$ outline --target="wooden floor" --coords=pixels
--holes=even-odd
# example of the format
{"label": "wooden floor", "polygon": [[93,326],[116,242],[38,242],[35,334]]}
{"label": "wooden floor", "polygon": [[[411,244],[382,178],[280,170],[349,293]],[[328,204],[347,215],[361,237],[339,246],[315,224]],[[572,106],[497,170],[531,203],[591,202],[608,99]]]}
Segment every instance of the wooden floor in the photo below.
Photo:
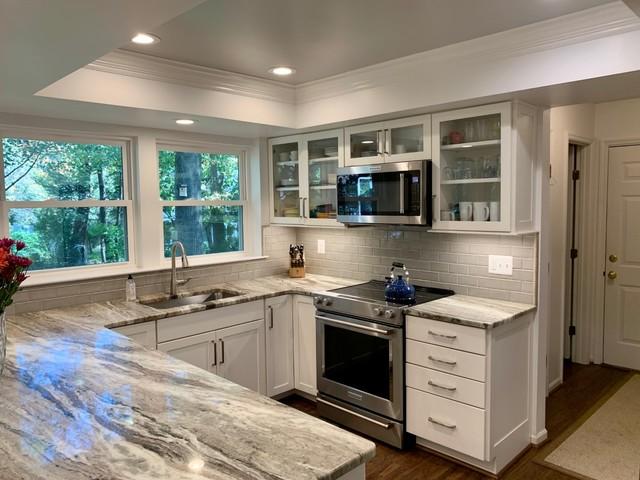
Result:
{"label": "wooden floor", "polygon": [[[577,420],[600,398],[614,388],[629,373],[618,369],[603,366],[568,364],[565,367],[565,383],[551,394],[547,402],[547,428],[550,442],[559,436]],[[375,458],[367,464],[367,480],[401,480],[482,479],[491,478],[482,474],[417,448],[406,451],[400,451],[382,444],[378,444]],[[512,480],[574,480],[572,477],[533,462],[539,452],[538,448],[532,448],[504,473],[500,478]],[[287,404],[312,415],[316,414],[315,403],[294,395],[282,401]]]}

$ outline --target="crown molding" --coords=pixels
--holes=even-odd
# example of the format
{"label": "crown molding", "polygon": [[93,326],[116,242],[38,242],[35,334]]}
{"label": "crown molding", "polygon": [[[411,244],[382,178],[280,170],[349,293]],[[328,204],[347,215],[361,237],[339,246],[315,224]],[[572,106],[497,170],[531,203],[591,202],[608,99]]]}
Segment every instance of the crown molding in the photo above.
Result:
{"label": "crown molding", "polygon": [[130,51],[118,49],[94,61],[84,68],[91,70],[161,82],[197,88],[291,104],[295,104],[295,90],[293,86],[279,82],[266,80],[247,75],[176,61]]}
{"label": "crown molding", "polygon": [[86,66],[86,69],[229,94],[265,100],[299,109],[321,101],[364,92],[372,96],[378,91],[398,85],[407,79],[413,79],[429,85],[430,80],[439,75],[466,75],[475,68],[493,68],[500,63],[500,69],[509,68],[508,60],[522,58],[541,52],[549,52],[571,45],[583,44],[600,39],[640,31],[640,19],[620,0],[615,2],[525,26],[415,54],[310,82],[294,85],[166,59],[124,50],[116,50]]}

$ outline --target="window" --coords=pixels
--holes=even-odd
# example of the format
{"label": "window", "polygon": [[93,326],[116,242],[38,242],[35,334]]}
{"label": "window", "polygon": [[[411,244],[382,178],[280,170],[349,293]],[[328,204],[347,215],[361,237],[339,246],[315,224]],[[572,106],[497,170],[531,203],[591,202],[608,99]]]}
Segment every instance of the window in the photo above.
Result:
{"label": "window", "polygon": [[163,211],[164,243],[164,257],[170,256],[171,245],[176,241],[182,241],[188,255],[200,255],[239,252],[244,250],[243,225],[245,225],[246,201],[244,182],[244,152],[215,152],[190,148],[159,146],[158,151],[159,160],[160,194]]}
{"label": "window", "polygon": [[95,143],[42,139],[3,137],[1,146],[3,188],[2,193],[4,234],[24,241],[27,245],[25,252],[34,262],[31,269],[37,270],[129,262],[128,234],[130,225],[131,206],[126,175],[126,144],[114,142]]}

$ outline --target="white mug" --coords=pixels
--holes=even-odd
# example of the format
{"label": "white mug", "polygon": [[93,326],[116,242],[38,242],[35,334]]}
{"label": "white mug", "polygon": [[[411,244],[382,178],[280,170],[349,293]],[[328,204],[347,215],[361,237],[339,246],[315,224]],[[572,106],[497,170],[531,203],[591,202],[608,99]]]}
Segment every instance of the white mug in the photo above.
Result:
{"label": "white mug", "polygon": [[473,203],[471,202],[460,202],[459,204],[460,216],[460,220],[463,221],[471,221],[473,216]]}
{"label": "white mug", "polygon": [[292,150],[294,151],[291,151],[289,156],[291,161],[297,161],[298,159],[298,151],[296,150]]}
{"label": "white mug", "polygon": [[455,221],[455,212],[451,210],[441,210],[441,221]]}
{"label": "white mug", "polygon": [[488,202],[473,202],[473,221],[489,221],[490,210]]}
{"label": "white mug", "polygon": [[288,152],[280,152],[279,155],[279,160],[282,162],[288,161],[289,159],[290,153]]}
{"label": "white mug", "polygon": [[500,221],[500,202],[498,201],[494,201],[490,202],[490,221]]}

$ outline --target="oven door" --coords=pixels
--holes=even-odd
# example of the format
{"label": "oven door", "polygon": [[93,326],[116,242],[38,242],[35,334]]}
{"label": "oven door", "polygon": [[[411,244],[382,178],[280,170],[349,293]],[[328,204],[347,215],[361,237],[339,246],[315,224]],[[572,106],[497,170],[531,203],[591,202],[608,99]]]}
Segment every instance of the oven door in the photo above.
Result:
{"label": "oven door", "polygon": [[403,387],[403,369],[404,361],[402,328],[394,327],[326,312],[318,311],[316,315],[317,341],[317,374],[318,390],[322,393],[384,416],[402,421],[404,396]]}
{"label": "oven door", "polygon": [[431,161],[415,161],[366,166],[339,168],[337,179],[337,195],[338,207],[337,220],[344,223],[418,224],[423,225],[431,225]]}

